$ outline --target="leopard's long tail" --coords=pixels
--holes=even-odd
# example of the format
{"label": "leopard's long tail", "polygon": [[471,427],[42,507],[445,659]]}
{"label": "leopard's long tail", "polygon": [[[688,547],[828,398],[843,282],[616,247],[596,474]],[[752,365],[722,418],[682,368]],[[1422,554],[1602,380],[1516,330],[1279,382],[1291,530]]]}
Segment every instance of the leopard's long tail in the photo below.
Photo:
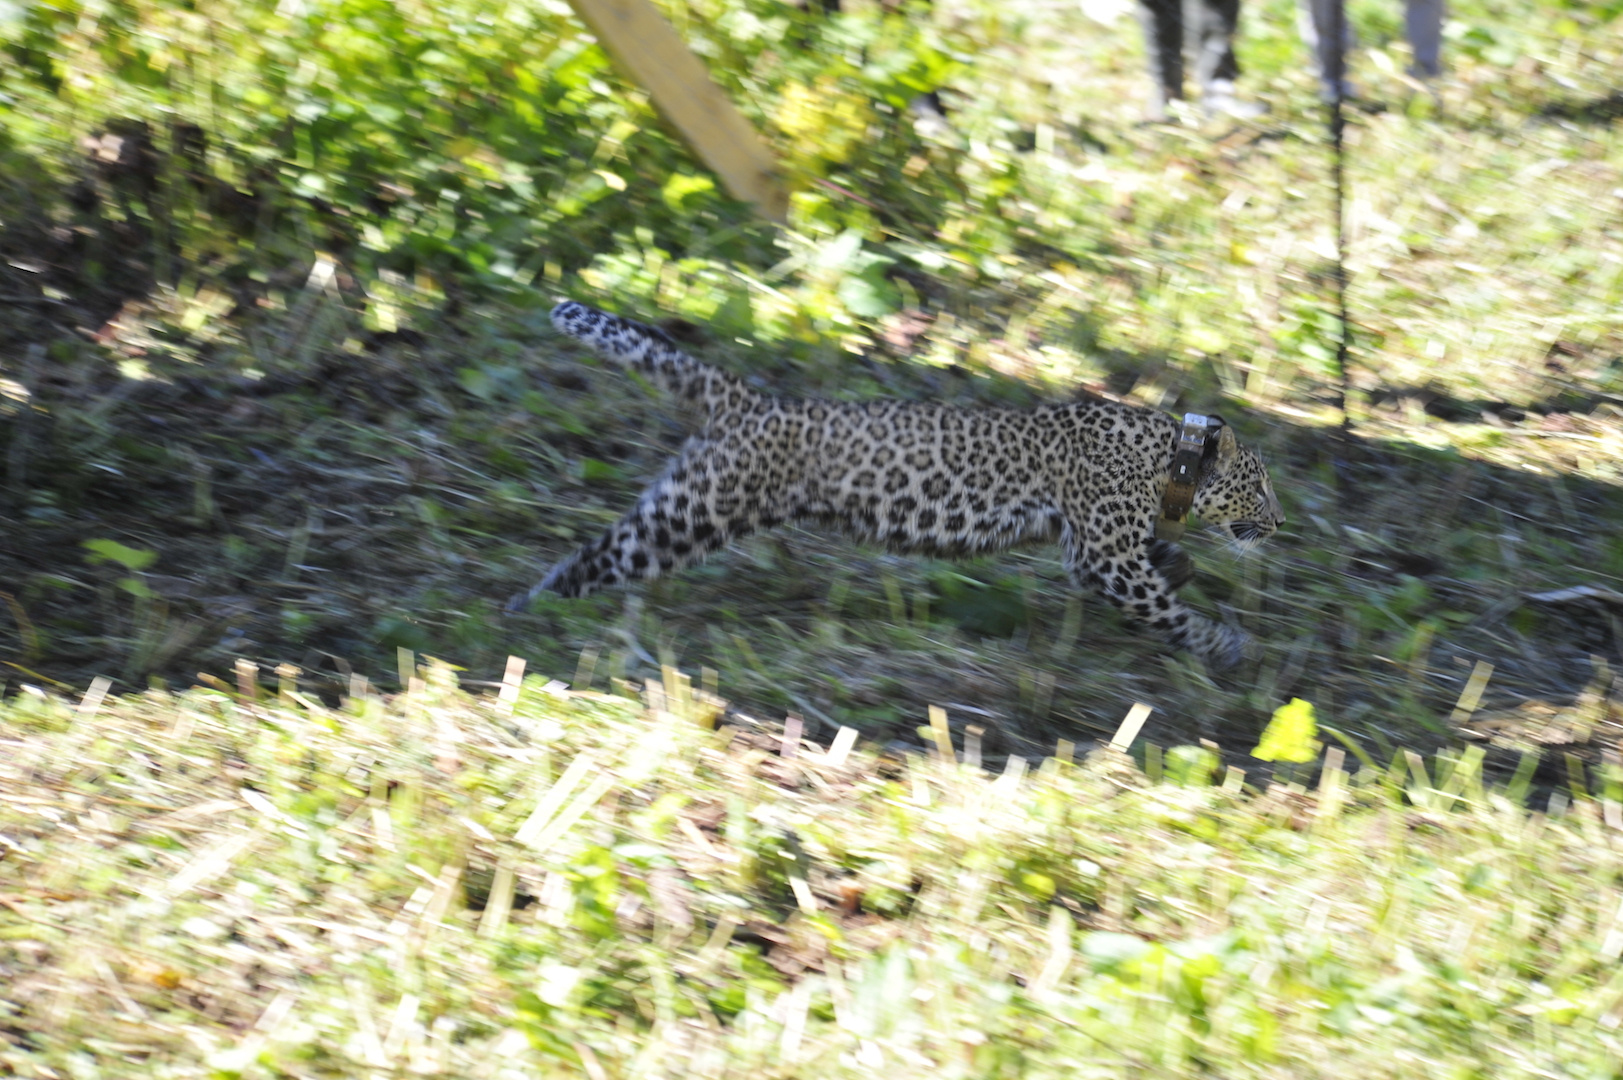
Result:
{"label": "leopard's long tail", "polygon": [[731,381],[732,377],[695,359],[682,351],[668,335],[659,329],[605,312],[574,301],[566,301],[553,308],[551,319],[556,329],[584,344],[601,356],[619,365],[637,370],[663,389],[683,399],[709,401]]}

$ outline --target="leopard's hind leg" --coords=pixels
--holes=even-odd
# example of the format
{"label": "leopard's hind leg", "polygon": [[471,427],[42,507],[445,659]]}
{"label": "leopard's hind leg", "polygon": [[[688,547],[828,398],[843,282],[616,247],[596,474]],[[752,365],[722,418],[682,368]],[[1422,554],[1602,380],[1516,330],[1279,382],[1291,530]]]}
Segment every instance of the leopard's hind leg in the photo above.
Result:
{"label": "leopard's hind leg", "polygon": [[712,440],[697,438],[689,441],[665,475],[644,491],[630,511],[605,532],[555,565],[535,587],[510,599],[506,610],[519,610],[542,592],[551,591],[565,597],[583,597],[603,588],[639,579],[663,576],[696,561],[758,527],[773,524],[786,515],[763,493],[764,479],[747,458]]}

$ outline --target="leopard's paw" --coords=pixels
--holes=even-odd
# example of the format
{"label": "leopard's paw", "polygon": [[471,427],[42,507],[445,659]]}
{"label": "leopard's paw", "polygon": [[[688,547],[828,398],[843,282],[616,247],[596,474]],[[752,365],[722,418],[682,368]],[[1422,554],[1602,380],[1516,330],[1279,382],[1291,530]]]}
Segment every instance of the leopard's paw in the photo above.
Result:
{"label": "leopard's paw", "polygon": [[1260,658],[1261,646],[1253,636],[1244,630],[1229,624],[1219,624],[1216,647],[1208,659],[1213,666],[1223,670],[1231,669],[1246,661]]}

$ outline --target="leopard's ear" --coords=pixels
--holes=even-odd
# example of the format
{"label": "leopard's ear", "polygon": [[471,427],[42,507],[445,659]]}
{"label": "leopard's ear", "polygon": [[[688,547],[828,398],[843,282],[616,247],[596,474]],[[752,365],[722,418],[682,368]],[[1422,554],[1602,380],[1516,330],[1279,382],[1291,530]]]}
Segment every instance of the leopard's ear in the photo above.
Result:
{"label": "leopard's ear", "polygon": [[1218,430],[1217,435],[1215,462],[1216,471],[1220,473],[1226,472],[1233,464],[1238,454],[1238,448],[1237,441],[1230,426],[1225,425]]}

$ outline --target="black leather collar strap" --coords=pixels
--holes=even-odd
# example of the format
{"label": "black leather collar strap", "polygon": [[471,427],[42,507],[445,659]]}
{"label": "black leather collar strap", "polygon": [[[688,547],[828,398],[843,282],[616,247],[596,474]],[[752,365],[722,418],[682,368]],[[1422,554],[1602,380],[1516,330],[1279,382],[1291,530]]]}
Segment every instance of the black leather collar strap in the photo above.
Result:
{"label": "black leather collar strap", "polygon": [[1154,527],[1157,540],[1174,541],[1181,539],[1201,476],[1203,464],[1208,456],[1208,442],[1223,422],[1214,417],[1190,413],[1184,415],[1171,471],[1171,476],[1161,503],[1161,513]]}

